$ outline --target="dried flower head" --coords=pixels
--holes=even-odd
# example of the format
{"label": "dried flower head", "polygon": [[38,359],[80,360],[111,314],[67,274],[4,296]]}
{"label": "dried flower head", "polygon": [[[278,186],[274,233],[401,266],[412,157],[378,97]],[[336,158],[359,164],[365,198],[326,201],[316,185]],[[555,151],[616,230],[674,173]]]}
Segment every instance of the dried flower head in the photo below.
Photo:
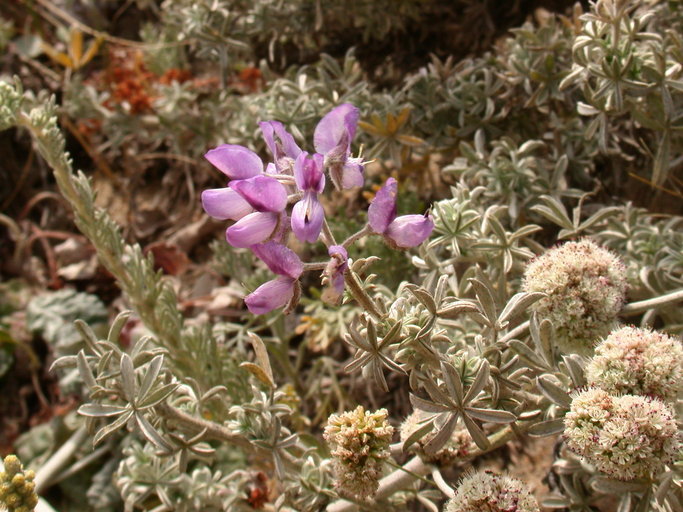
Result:
{"label": "dried flower head", "polygon": [[372,497],[377,490],[382,470],[382,462],[390,456],[388,449],[394,430],[387,422],[388,411],[384,408],[374,412],[365,411],[362,406],[358,406],[355,410],[338,415],[334,414],[329,417],[323,436],[330,446],[337,487],[342,493],[361,499]]}
{"label": "dried flower head", "polygon": [[648,477],[661,471],[664,465],[672,463],[680,447],[680,442],[674,414],[671,408],[657,399],[632,395],[612,396],[602,389],[591,388],[580,393],[573,398],[570,411],[565,418],[565,430],[564,434],[568,447],[576,453],[584,457],[600,471],[620,480],[629,480],[639,477]]}
{"label": "dried flower head", "polygon": [[[434,454],[428,454],[424,451],[424,447],[436,434],[433,430],[417,441],[415,445],[422,459],[430,463],[436,463],[440,465],[452,464],[457,460],[467,456],[476,446],[466,428],[456,428],[444,446]],[[401,442],[405,442],[416,430],[422,426],[420,422],[428,417],[427,413],[416,410],[408,416],[400,426],[400,436]]]}
{"label": "dried flower head", "polygon": [[613,331],[596,348],[595,355],[586,368],[586,375],[588,384],[614,394],[628,394],[653,396],[666,401],[674,401],[683,387],[683,344],[678,340],[665,334],[650,330],[632,327],[624,327]]}
{"label": "dried flower head", "polygon": [[20,461],[15,455],[8,455],[4,460],[5,471],[0,472],[0,506],[4,506],[10,512],[32,512],[38,503],[34,480],[36,474],[31,470],[24,471]]}
{"label": "dried flower head", "polygon": [[591,352],[594,341],[607,334],[611,328],[625,300],[626,284],[626,270],[624,264],[609,251],[598,246],[587,238],[577,242],[569,242],[549,250],[543,255],[533,260],[526,269],[524,280],[524,289],[528,292],[543,292],[548,295],[531,306],[541,317],[551,320],[555,328],[559,347],[562,351],[587,354]]}
{"label": "dried flower head", "polygon": [[525,484],[517,479],[488,472],[476,472],[464,477],[454,496],[447,504],[443,512],[539,512],[539,506]]}

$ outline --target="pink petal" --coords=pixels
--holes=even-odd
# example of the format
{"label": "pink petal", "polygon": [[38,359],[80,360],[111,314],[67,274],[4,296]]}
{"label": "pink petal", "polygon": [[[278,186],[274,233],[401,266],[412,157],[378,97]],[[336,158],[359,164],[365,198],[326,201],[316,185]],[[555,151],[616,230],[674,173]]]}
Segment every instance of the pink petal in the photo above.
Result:
{"label": "pink petal", "polygon": [[256,153],[242,146],[234,145],[224,144],[207,152],[204,157],[212,164],[231,179],[246,179],[263,173],[263,163]]}
{"label": "pink petal", "polygon": [[280,275],[290,277],[297,280],[303,272],[303,264],[297,254],[286,246],[273,241],[268,242],[256,245],[251,248],[255,255],[263,261],[269,268],[273,272]]}
{"label": "pink petal", "polygon": [[340,142],[344,139],[347,149],[354,136],[359,118],[359,109],[348,102],[335,108],[323,117],[318,124],[314,132],[314,147],[318,153],[326,154],[339,146]]}
{"label": "pink petal", "polygon": [[377,233],[385,233],[389,226],[396,216],[397,181],[393,178],[388,178],[384,186],[377,192],[368,209],[368,219],[371,229]]}
{"label": "pink petal", "polygon": [[245,200],[236,192],[229,188],[214,189],[204,190],[201,195],[202,205],[207,214],[214,218],[221,220],[231,219],[232,220],[238,220],[253,211],[253,209],[246,200]]}
{"label": "pink petal", "polygon": [[247,248],[265,241],[273,234],[278,225],[279,218],[279,214],[270,212],[254,212],[244,217],[227,229],[226,234],[227,241],[234,247],[243,248]]}
{"label": "pink petal", "polygon": [[321,231],[324,219],[324,210],[317,198],[315,192],[309,191],[305,193],[304,198],[296,203],[292,209],[291,222],[292,230],[299,240],[314,243],[317,241]]}
{"label": "pink petal", "polygon": [[284,186],[275,178],[263,175],[259,175],[248,179],[238,180],[230,182],[229,186],[238,193],[255,209],[262,212],[281,212],[287,206],[287,192]]}
{"label": "pink petal", "polygon": [[398,217],[392,221],[385,233],[385,235],[399,247],[404,248],[416,247],[425,241],[431,234],[434,227],[434,223],[429,215],[420,215],[414,214],[412,215],[406,215]]}
{"label": "pink petal", "polygon": [[295,279],[287,276],[281,276],[259,286],[255,291],[245,297],[245,302],[250,312],[254,314],[264,314],[286,305],[291,299],[293,295]]}

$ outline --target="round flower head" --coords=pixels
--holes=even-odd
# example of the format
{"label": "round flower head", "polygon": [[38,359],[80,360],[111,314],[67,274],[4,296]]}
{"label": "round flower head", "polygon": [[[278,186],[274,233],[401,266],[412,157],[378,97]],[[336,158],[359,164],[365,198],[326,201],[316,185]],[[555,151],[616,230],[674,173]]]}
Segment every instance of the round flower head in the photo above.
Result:
{"label": "round flower head", "polygon": [[[476,446],[466,428],[456,428],[444,446],[434,454],[430,455],[424,452],[424,445],[434,438],[435,434],[433,430],[416,442],[417,450],[424,461],[431,463],[436,463],[440,465],[445,465],[452,464],[457,460],[467,456]],[[405,419],[400,428],[400,436],[401,442],[405,442],[416,430],[422,426],[420,422],[425,419],[428,415],[422,411],[416,410]]]}
{"label": "round flower head", "polygon": [[336,480],[335,484],[342,494],[350,495],[358,499],[365,499],[371,497],[376,493],[382,472],[382,462],[390,456],[388,449],[393,433],[393,428],[388,424],[386,408],[372,413],[359,406],[355,410],[338,415],[334,414],[330,416],[324,431],[324,438],[330,446]]}
{"label": "round flower head", "polygon": [[595,355],[586,368],[586,375],[588,384],[614,394],[628,394],[653,396],[666,401],[675,401],[683,387],[683,344],[678,340],[659,332],[633,327],[624,327],[610,333],[596,348]]}
{"label": "round flower head", "polygon": [[616,479],[627,480],[655,475],[663,469],[664,465],[673,462],[680,448],[680,442],[674,414],[671,408],[659,400],[634,395],[612,396],[603,390],[592,388],[580,393],[573,398],[570,411],[565,418],[565,429],[564,436],[570,450],[584,457],[600,471]]}
{"label": "round flower head", "polygon": [[35,473],[31,470],[24,471],[20,461],[15,455],[8,455],[4,460],[5,471],[0,472],[0,506],[4,506],[8,512],[21,512],[34,510],[38,502],[34,481]]}
{"label": "round flower head", "polygon": [[601,248],[587,238],[578,242],[569,242],[549,250],[543,255],[533,260],[526,269],[524,280],[524,291],[529,292],[542,292],[548,295],[532,305],[532,310],[538,313],[540,317],[549,319],[555,327],[559,348],[563,351],[590,355],[595,341],[609,332],[624,302],[626,289],[626,274],[625,267],[621,261],[606,249]]}
{"label": "round flower head", "polygon": [[523,482],[513,478],[499,475],[489,472],[476,472],[464,477],[454,496],[446,505],[444,512],[539,512],[539,507],[537,502]]}

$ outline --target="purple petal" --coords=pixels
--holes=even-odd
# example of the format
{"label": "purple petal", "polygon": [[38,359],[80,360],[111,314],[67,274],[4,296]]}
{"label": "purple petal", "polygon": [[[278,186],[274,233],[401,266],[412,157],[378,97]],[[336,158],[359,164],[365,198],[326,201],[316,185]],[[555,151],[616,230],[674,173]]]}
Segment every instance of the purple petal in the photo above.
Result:
{"label": "purple petal", "polygon": [[253,253],[265,263],[271,271],[279,275],[287,276],[293,279],[298,279],[303,272],[303,264],[297,254],[286,246],[272,241],[271,241],[251,247]]}
{"label": "purple petal", "polygon": [[384,186],[377,192],[368,209],[368,219],[371,229],[377,233],[385,233],[389,226],[396,216],[397,181],[393,178],[388,178]]}
{"label": "purple petal", "polygon": [[243,197],[254,209],[264,212],[281,212],[287,206],[287,192],[284,186],[275,178],[263,175],[259,175],[248,179],[231,181],[229,186]]}
{"label": "purple petal", "polygon": [[323,170],[324,156],[316,153],[312,157],[308,157],[308,153],[302,152],[297,158],[294,165],[294,175],[297,186],[299,190],[304,191],[312,190],[319,194],[323,192],[325,184],[325,178]]}
{"label": "purple petal", "polygon": [[324,210],[317,198],[315,192],[309,191],[305,193],[304,198],[296,203],[292,209],[291,222],[292,232],[302,241],[313,243],[317,241],[321,231],[324,218]]}
{"label": "purple petal", "polygon": [[221,220],[231,219],[232,220],[237,220],[254,211],[248,202],[244,199],[236,192],[230,188],[221,188],[219,189],[210,189],[202,191],[201,198],[203,207],[207,214],[214,218]]}
{"label": "purple petal", "polygon": [[434,227],[433,221],[429,215],[422,215],[415,214],[400,216],[393,220],[384,234],[399,247],[404,248],[416,247],[426,240],[430,235]]}
{"label": "purple petal", "polygon": [[245,297],[245,302],[250,312],[254,314],[264,314],[284,306],[291,300],[294,290],[295,279],[287,276],[281,276],[259,286],[255,291]]}
{"label": "purple petal", "polygon": [[276,213],[266,212],[254,212],[244,217],[227,229],[226,234],[227,241],[234,247],[243,248],[247,248],[265,241],[273,234],[277,227],[280,215]]}
{"label": "purple petal", "polygon": [[246,179],[263,173],[263,163],[256,153],[242,146],[234,145],[224,144],[207,152],[204,157],[212,164],[231,179]]}
{"label": "purple petal", "polygon": [[345,165],[343,166],[342,175],[342,188],[347,189],[361,186],[362,187],[364,183],[364,177],[363,173],[364,169],[360,158],[349,158]]}
{"label": "purple petal", "polygon": [[340,141],[344,140],[347,150],[354,136],[359,118],[359,109],[348,102],[335,108],[323,117],[316,127],[314,134],[314,147],[318,153],[326,154],[339,146]]}
{"label": "purple petal", "polygon": [[[275,158],[276,162],[285,157],[296,159],[301,152],[292,135],[288,133],[280,122],[276,121],[268,121],[259,123],[265,141],[268,147]],[[275,139],[276,135],[279,140]]]}

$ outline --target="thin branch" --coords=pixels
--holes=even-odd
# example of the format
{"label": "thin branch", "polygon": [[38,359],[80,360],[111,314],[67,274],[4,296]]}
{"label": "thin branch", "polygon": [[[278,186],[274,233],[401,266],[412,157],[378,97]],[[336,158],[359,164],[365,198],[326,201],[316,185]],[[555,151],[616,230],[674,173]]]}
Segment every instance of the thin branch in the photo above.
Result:
{"label": "thin branch", "polygon": [[659,308],[660,307],[673,304],[677,302],[683,302],[683,289],[681,289],[661,296],[628,304],[623,307],[621,311],[621,315],[628,316],[639,314],[651,309]]}
{"label": "thin branch", "polygon": [[81,449],[84,442],[88,437],[87,429],[82,426],[74,432],[70,438],[40,467],[36,474],[35,481],[36,487],[35,489],[37,494],[41,494],[53,481],[58,473],[62,472],[64,468],[69,462],[76,452]]}

